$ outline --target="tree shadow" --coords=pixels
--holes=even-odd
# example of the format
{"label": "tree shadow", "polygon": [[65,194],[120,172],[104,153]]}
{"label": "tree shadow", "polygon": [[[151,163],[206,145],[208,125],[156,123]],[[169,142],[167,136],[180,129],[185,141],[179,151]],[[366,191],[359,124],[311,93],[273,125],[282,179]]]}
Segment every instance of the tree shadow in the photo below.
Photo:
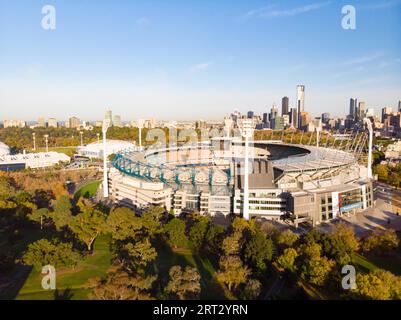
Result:
{"label": "tree shadow", "polygon": [[71,300],[73,296],[72,290],[69,288],[65,288],[67,289],[61,290],[56,289],[54,293],[54,300]]}

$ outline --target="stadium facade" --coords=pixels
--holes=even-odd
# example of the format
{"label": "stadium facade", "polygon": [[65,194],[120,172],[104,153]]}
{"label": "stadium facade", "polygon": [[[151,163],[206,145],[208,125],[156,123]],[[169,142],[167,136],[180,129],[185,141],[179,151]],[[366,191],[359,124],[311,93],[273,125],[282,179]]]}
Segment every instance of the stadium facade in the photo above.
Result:
{"label": "stadium facade", "polygon": [[[342,214],[359,211],[374,206],[372,180],[367,178],[367,168],[359,164],[367,138],[365,132],[331,146],[296,145],[275,141],[253,141],[250,146],[249,193],[249,216],[277,220],[285,217],[293,220],[296,226],[302,222],[308,222],[314,225],[331,220]],[[240,138],[218,137],[206,142],[160,148],[154,147],[144,151],[136,151],[128,150],[118,153],[114,159],[109,174],[109,183],[110,195],[116,203],[139,209],[154,205],[164,206],[168,210],[173,209],[175,214],[195,210],[212,216],[221,215],[243,215],[244,181],[244,143]]]}

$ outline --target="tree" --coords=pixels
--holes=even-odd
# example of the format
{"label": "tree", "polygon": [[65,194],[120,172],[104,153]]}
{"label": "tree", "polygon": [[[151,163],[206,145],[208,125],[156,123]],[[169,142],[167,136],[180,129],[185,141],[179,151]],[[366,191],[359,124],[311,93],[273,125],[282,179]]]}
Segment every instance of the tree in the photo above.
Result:
{"label": "tree", "polygon": [[207,232],[205,236],[205,243],[207,251],[212,254],[219,254],[221,251],[222,243],[225,230],[223,227],[217,225],[211,224],[209,227]]}
{"label": "tree", "polygon": [[245,300],[252,300],[257,299],[260,295],[262,286],[259,280],[255,279],[250,279],[246,284],[244,289],[242,295]]}
{"label": "tree", "polygon": [[302,249],[301,264],[301,277],[305,280],[313,284],[321,286],[325,283],[327,279],[335,264],[335,261],[327,259],[327,257],[321,256],[322,249],[320,245],[316,243],[312,243],[308,245],[303,245]]}
{"label": "tree", "polygon": [[387,230],[382,233],[373,235],[365,239],[362,244],[362,250],[365,252],[373,252],[377,254],[384,254],[393,251],[397,249],[399,245],[399,241],[396,232],[393,230]]}
{"label": "tree", "polygon": [[201,278],[196,268],[188,266],[183,270],[180,266],[173,266],[169,272],[170,280],[166,287],[166,291],[177,296],[181,300],[192,299],[198,299],[201,290],[200,281]]}
{"label": "tree", "polygon": [[86,207],[83,212],[80,213],[73,218],[69,226],[71,230],[79,240],[86,244],[88,251],[91,251],[93,242],[99,235],[107,230],[106,226],[105,215],[100,211],[90,207]]}
{"label": "tree", "polygon": [[387,181],[389,174],[389,170],[387,166],[379,164],[374,167],[374,173],[378,175],[379,180],[383,181]]}
{"label": "tree", "polygon": [[401,299],[401,277],[396,276],[388,271],[377,269],[367,274],[359,273],[357,275],[356,281],[357,287],[355,293],[360,297],[364,299],[381,300],[397,300]]}
{"label": "tree", "polygon": [[96,278],[92,279],[91,282],[92,291],[89,296],[90,299],[95,300],[148,300],[152,299],[151,292],[152,286],[157,277],[155,276],[150,276],[132,275],[125,272],[117,272],[109,274],[105,279]]}
{"label": "tree", "polygon": [[185,231],[186,227],[184,221],[178,218],[174,218],[165,225],[164,229],[166,234],[167,234],[169,243],[175,248],[180,247],[184,247],[187,245],[188,241],[187,236],[186,238]]}
{"label": "tree", "polygon": [[41,239],[29,245],[27,251],[23,255],[22,259],[22,263],[26,265],[32,265],[35,269],[40,270],[44,266],[49,264],[55,267],[62,266],[75,266],[79,260],[80,256],[78,253],[73,250],[71,243],[60,243],[55,241],[51,242],[45,239]]}
{"label": "tree", "polygon": [[144,229],[145,236],[152,238],[157,234],[161,232],[161,220],[164,215],[165,215],[165,211],[163,207],[159,206],[151,206],[151,207],[144,211],[141,216],[141,219]]}
{"label": "tree", "polygon": [[209,226],[209,221],[207,220],[202,219],[200,220],[195,222],[190,229],[189,234],[189,238],[191,241],[195,249],[199,251],[202,247],[205,241],[206,234],[208,230]]}
{"label": "tree", "polygon": [[16,191],[15,189],[8,178],[4,176],[0,176],[0,198],[3,200],[9,199],[9,198],[13,197]]}
{"label": "tree", "polygon": [[50,216],[52,219],[57,230],[61,230],[63,227],[67,226],[71,223],[73,219],[72,212],[72,205],[70,200],[67,196],[63,195],[59,197],[59,198],[56,202],[53,209],[53,212],[51,212]]}
{"label": "tree", "polygon": [[325,251],[334,259],[341,265],[345,265],[351,262],[352,258],[352,254],[359,249],[359,243],[352,228],[348,227],[345,224],[341,223],[336,225],[331,233],[325,238],[324,245]]}
{"label": "tree", "polygon": [[246,283],[250,274],[250,269],[244,266],[240,258],[237,256],[230,255],[232,256],[223,256],[220,260],[220,270],[216,276],[218,280],[222,283],[226,284],[229,290],[235,289],[241,284]]}
{"label": "tree", "polygon": [[32,213],[27,215],[28,219],[32,221],[40,223],[40,227],[42,231],[43,228],[43,223],[45,220],[45,219],[49,218],[49,210],[46,208],[41,208],[43,209],[38,209],[33,211]]}
{"label": "tree", "polygon": [[291,247],[298,241],[299,237],[299,236],[295,234],[295,233],[288,229],[284,231],[279,233],[276,240],[278,245],[279,245],[284,248],[289,248]]}
{"label": "tree", "polygon": [[155,260],[157,256],[157,253],[154,247],[153,247],[148,239],[143,240],[134,244],[133,243],[129,243],[123,246],[122,252],[122,256],[125,257],[124,261],[126,265],[128,265],[129,270],[131,267],[138,268],[143,268],[147,266],[151,262]]}
{"label": "tree", "polygon": [[281,270],[285,271],[294,272],[295,272],[297,268],[295,263],[298,256],[298,254],[296,250],[292,248],[288,248],[286,249],[285,249],[282,255],[277,258],[277,262]]}
{"label": "tree", "polygon": [[112,210],[107,219],[107,225],[108,231],[110,231],[114,240],[120,241],[128,239],[134,239],[139,233],[143,226],[140,218],[136,216],[134,212],[130,209],[125,207],[121,207]]}
{"label": "tree", "polygon": [[250,239],[246,242],[244,252],[245,261],[248,261],[251,266],[260,272],[266,271],[268,262],[272,261],[273,249],[273,244],[271,240],[263,233],[259,230],[258,230],[252,234]]}

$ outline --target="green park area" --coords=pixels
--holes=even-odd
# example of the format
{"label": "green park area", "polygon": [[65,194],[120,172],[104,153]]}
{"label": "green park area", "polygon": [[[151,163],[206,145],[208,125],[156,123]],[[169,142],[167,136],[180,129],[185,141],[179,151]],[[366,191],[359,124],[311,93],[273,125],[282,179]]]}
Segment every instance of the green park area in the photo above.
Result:
{"label": "green park area", "polygon": [[101,183],[101,181],[93,181],[84,185],[76,191],[74,195],[74,199],[78,200],[80,197],[89,198],[93,197],[98,189]]}

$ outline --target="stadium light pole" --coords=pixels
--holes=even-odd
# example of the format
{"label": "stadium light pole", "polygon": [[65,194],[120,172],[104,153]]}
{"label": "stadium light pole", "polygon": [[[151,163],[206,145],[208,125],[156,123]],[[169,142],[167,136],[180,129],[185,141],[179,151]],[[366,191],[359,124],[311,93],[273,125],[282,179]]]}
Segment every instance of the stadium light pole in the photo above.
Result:
{"label": "stadium light pole", "polygon": [[321,130],[319,126],[317,129],[316,127],[317,138],[317,142],[316,140],[317,146],[317,148],[319,148],[320,138],[320,132]]}
{"label": "stadium light pole", "polygon": [[142,149],[142,130],[144,126],[145,120],[143,119],[138,119],[137,122],[137,126],[139,130],[139,147],[141,151]]}
{"label": "stadium light pole", "polygon": [[36,151],[36,133],[32,133],[33,139],[33,150]]}
{"label": "stadium light pole", "polygon": [[49,135],[45,134],[47,135],[44,135],[45,140],[46,152],[47,154],[48,152],[48,141]]}
{"label": "stadium light pole", "polygon": [[243,190],[244,188],[243,207],[243,218],[247,220],[250,218],[249,213],[249,139],[253,136],[254,126],[254,121],[251,119],[242,119],[240,126],[240,130],[242,135],[245,139],[245,156],[244,163],[245,161],[244,168],[244,185]]}
{"label": "stadium light pole", "polygon": [[109,194],[108,189],[108,183],[107,164],[107,154],[106,149],[107,151],[106,139],[106,135],[107,131],[110,126],[110,119],[105,119],[103,122],[102,130],[103,136],[103,182],[103,186],[104,198],[108,198]]}
{"label": "stadium light pole", "polygon": [[368,173],[367,175],[369,180],[373,178],[372,167],[372,157],[373,139],[373,128],[371,120],[368,118],[364,118],[364,123],[366,123],[368,130],[369,134],[369,138],[368,157],[368,163],[367,167]]}

